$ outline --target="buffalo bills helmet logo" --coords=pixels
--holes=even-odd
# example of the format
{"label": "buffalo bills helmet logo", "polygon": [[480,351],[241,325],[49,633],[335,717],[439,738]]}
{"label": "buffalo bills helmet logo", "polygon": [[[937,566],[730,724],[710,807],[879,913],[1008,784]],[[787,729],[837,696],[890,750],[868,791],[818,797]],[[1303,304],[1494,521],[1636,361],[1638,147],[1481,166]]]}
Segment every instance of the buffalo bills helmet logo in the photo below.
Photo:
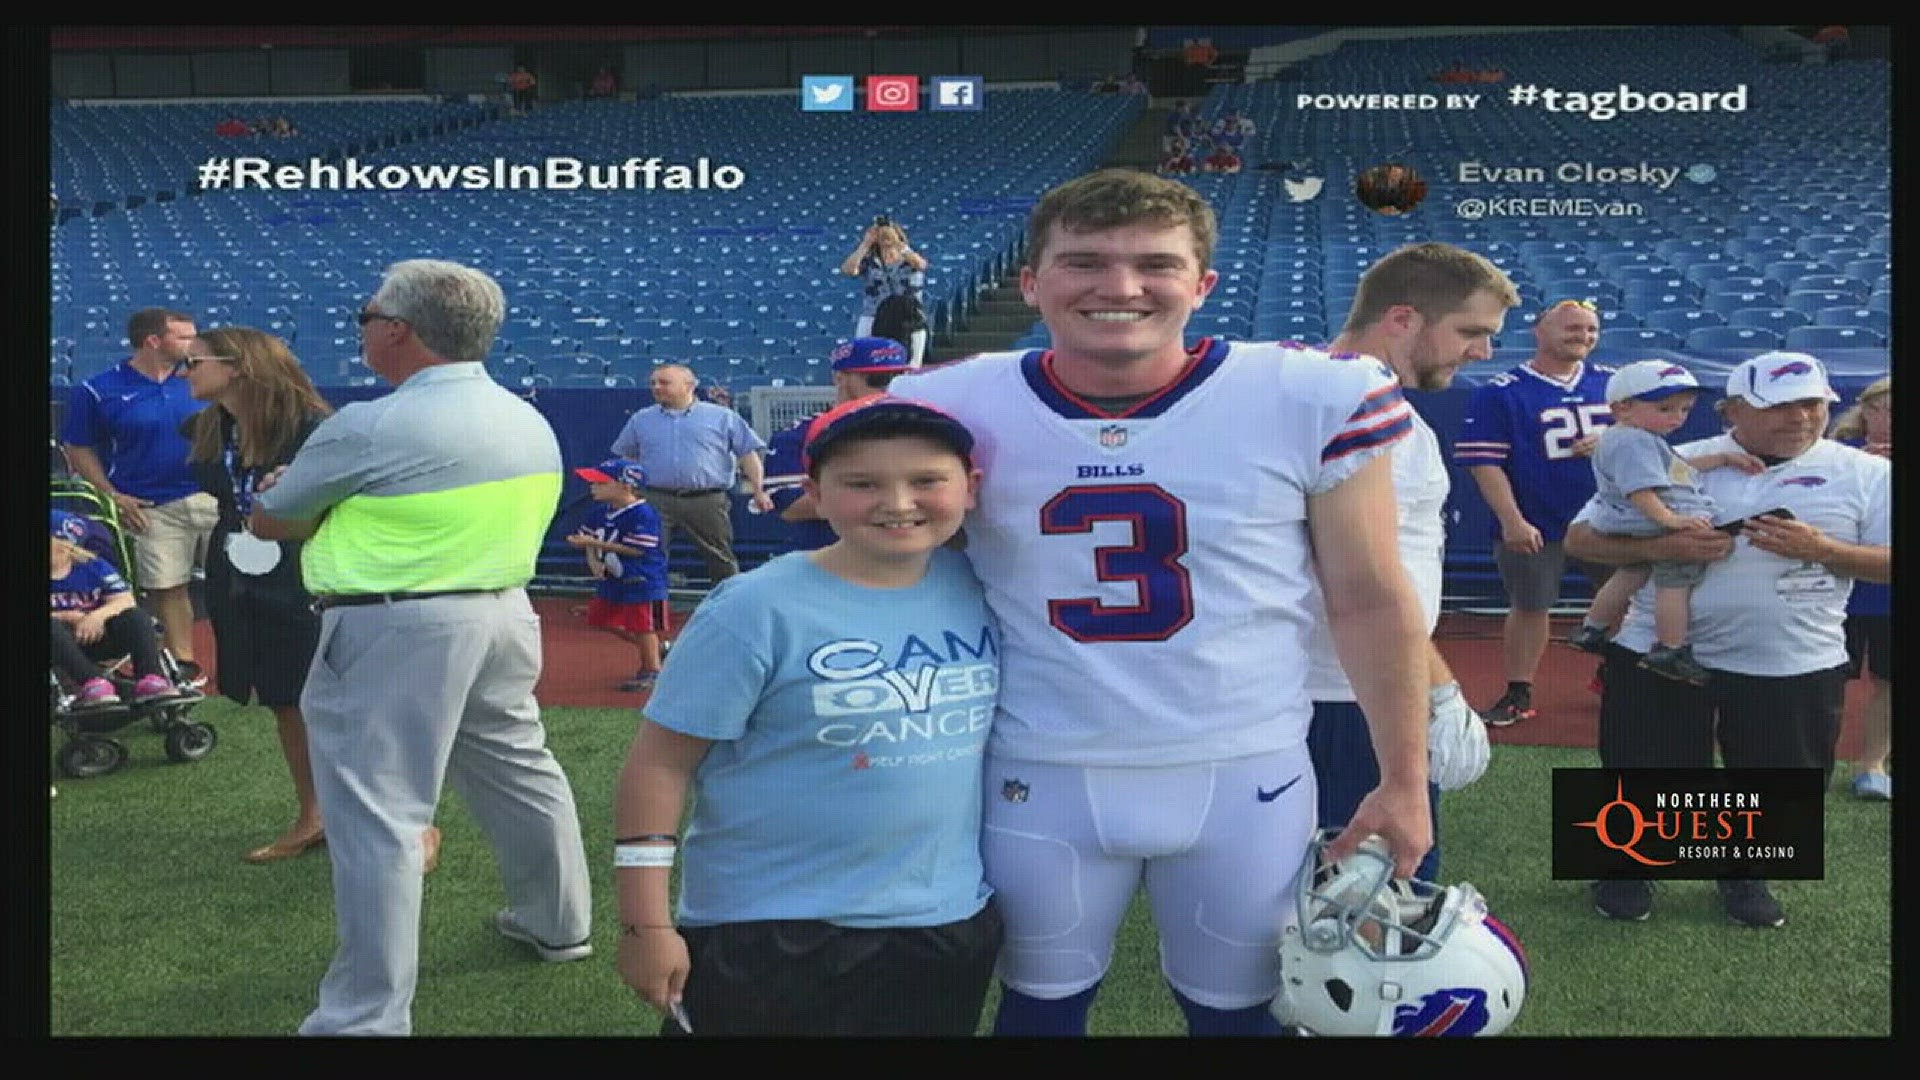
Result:
{"label": "buffalo bills helmet logo", "polygon": [[1415,1003],[1398,1006],[1395,1010],[1392,1035],[1400,1037],[1473,1036],[1482,1031],[1491,1019],[1487,1003],[1487,991],[1479,988],[1460,987],[1436,990],[1423,996]]}
{"label": "buffalo bills helmet logo", "polygon": [[853,352],[853,346],[851,342],[841,342],[834,347],[830,354],[830,362],[836,362],[849,358]]}
{"label": "buffalo bills helmet logo", "polygon": [[1811,488],[1821,486],[1827,482],[1825,477],[1806,475],[1792,477],[1781,480],[1780,484]]}
{"label": "buffalo bills helmet logo", "polygon": [[1790,375],[1806,375],[1814,373],[1811,365],[1804,361],[1795,360],[1769,370],[1768,375],[1770,380],[1778,379]]}
{"label": "buffalo bills helmet logo", "polygon": [[1660,378],[1677,377],[1684,377],[1688,375],[1686,369],[1676,365],[1669,365],[1658,372],[1656,376]]}

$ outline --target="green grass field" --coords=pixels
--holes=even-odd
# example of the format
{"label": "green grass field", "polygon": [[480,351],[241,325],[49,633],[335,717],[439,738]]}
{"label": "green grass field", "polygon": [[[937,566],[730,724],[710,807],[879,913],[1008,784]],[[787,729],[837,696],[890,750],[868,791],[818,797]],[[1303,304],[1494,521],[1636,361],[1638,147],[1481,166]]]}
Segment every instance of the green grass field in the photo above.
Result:
{"label": "green grass field", "polygon": [[[195,715],[218,726],[221,744],[197,765],[167,764],[157,735],[140,726],[123,732],[132,760],[115,776],[62,783],[51,808],[51,1019],[53,1034],[88,1036],[279,1035],[291,1034],[311,1006],[335,941],[326,855],[263,866],[244,865],[240,853],[271,838],[291,819],[292,799],[268,712],[209,700]],[[1512,1033],[1535,1036],[1866,1036],[1891,1034],[1889,808],[1834,793],[1828,800],[1826,881],[1776,883],[1790,922],[1774,932],[1744,929],[1725,920],[1709,882],[1661,885],[1654,918],[1645,924],[1612,924],[1591,912],[1584,883],[1549,880],[1549,782],[1552,768],[1596,765],[1591,752],[1499,746],[1487,777],[1447,799],[1443,812],[1445,879],[1473,881],[1524,943],[1532,965],[1531,993]],[[613,967],[615,913],[610,869],[595,871],[597,956],[581,964],[545,965],[490,930],[489,919],[502,902],[490,854],[466,809],[450,794],[438,818],[446,837],[441,866],[426,882],[416,1035],[603,1036],[650,1033],[658,1021],[619,981]],[[553,709],[547,712],[551,745],[573,779],[592,865],[604,867],[611,840],[611,796],[636,714],[626,710]],[[1161,980],[1151,926],[1136,904],[1091,1023],[1097,1035],[1171,1035],[1184,1030]]]}

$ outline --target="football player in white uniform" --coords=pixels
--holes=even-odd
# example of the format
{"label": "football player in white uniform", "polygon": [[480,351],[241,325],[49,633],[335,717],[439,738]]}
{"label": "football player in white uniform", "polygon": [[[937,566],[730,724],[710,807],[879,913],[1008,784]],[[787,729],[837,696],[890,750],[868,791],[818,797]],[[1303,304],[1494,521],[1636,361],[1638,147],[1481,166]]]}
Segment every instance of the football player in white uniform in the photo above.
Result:
{"label": "football player in white uniform", "polygon": [[[1507,310],[1519,303],[1518,291],[1504,273],[1481,255],[1438,242],[1403,247],[1377,261],[1362,277],[1344,330],[1329,346],[1337,352],[1357,352],[1386,361],[1404,390],[1443,391],[1464,364],[1489,359]],[[1323,627],[1313,641],[1307,687],[1314,703],[1309,745],[1319,783],[1319,823],[1323,829],[1342,827],[1378,777],[1364,715],[1335,653],[1330,633]],[[1402,559],[1419,593],[1425,626],[1431,634],[1439,616],[1445,535],[1442,511],[1450,486],[1447,464],[1435,432],[1416,414],[1412,433],[1391,450]],[[1462,788],[1484,773],[1489,751],[1485,723],[1467,704],[1448,665],[1429,641],[1426,647],[1431,716],[1428,737],[1436,841],[1414,876],[1425,881],[1438,880],[1438,791]]]}
{"label": "football player in white uniform", "polygon": [[997,1034],[1080,1034],[1133,893],[1144,883],[1160,936],[1162,967],[1193,1034],[1252,1034],[1278,1030],[1266,1007],[1279,988],[1278,943],[1315,817],[1315,783],[1305,740],[1311,709],[1304,683],[1316,580],[1370,729],[1383,776],[1332,846],[1337,857],[1377,833],[1404,878],[1429,848],[1426,627],[1397,549],[1389,446],[1412,429],[1411,410],[1383,363],[1286,344],[1183,343],[1183,328],[1218,280],[1209,263],[1217,229],[1211,208],[1184,184],[1118,168],[1067,182],[1044,196],[1031,216],[1022,288],[1051,330],[1053,350],[988,354],[896,381],[894,392],[941,406],[971,428],[987,479],[966,528],[967,550],[1005,634],[1001,693],[986,765],[983,858],[1007,927]]}

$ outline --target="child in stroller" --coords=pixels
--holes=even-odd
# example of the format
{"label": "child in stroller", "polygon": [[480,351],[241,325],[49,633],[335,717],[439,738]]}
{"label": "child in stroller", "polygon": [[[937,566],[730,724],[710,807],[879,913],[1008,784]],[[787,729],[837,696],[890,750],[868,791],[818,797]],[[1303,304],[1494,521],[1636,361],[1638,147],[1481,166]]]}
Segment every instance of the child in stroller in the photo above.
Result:
{"label": "child in stroller", "polygon": [[111,657],[131,655],[136,681],[131,689],[132,704],[147,705],[178,697],[180,692],[162,671],[159,642],[150,616],[136,608],[132,591],[110,559],[85,546],[90,529],[85,518],[56,509],[51,512],[51,616],[52,658],[55,668],[78,688],[71,707],[84,709],[116,706],[123,703],[117,688],[100,670],[99,663]]}
{"label": "child in stroller", "polygon": [[[125,761],[125,748],[102,735],[143,717],[166,735],[167,754],[174,761],[196,761],[213,748],[213,728],[186,720],[188,709],[204,697],[161,646],[153,617],[135,606],[132,591],[109,556],[115,547],[104,525],[85,516],[55,509],[50,513],[50,550],[52,706],[55,719],[70,737],[60,752],[60,767],[71,776],[90,776],[112,771]],[[130,657],[132,676],[121,675],[121,659]]]}

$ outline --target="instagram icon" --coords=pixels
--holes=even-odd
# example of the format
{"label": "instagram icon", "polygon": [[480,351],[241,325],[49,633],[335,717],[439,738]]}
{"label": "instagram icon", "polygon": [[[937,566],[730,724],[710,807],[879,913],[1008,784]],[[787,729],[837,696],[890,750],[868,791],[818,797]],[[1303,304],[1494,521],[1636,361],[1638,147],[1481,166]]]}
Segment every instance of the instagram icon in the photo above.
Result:
{"label": "instagram icon", "polygon": [[866,82],[866,107],[868,111],[891,111],[910,112],[918,110],[919,98],[918,76],[906,75],[870,75]]}

